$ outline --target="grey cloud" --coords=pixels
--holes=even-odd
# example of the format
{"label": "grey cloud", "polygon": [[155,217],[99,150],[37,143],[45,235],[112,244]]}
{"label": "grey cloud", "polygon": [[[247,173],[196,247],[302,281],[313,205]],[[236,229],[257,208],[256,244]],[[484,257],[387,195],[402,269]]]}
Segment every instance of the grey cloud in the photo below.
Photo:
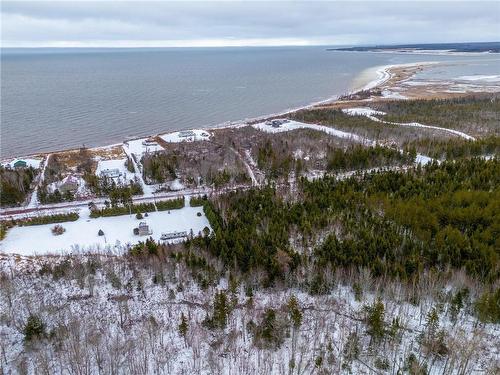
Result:
{"label": "grey cloud", "polygon": [[461,2],[450,1],[440,2],[413,2],[405,1],[393,2],[359,1],[343,2],[155,2],[84,1],[28,2],[4,1],[2,5],[2,44],[7,46],[24,45],[50,45],[60,43],[67,45],[111,45],[118,43],[135,43],[139,45],[145,41],[155,41],[165,45],[177,45],[176,42],[191,44],[228,44],[224,41],[233,41],[237,44],[294,44],[357,44],[496,40],[500,34],[500,2],[483,2],[479,1]]}

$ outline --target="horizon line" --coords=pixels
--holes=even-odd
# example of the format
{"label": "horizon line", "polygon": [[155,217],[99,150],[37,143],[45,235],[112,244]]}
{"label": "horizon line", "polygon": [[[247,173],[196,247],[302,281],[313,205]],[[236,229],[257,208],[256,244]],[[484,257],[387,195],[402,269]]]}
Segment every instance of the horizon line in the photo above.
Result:
{"label": "horizon line", "polygon": [[451,44],[466,44],[489,43],[500,43],[500,40],[484,40],[482,41],[439,42],[419,42],[377,43],[337,43],[339,44],[331,43],[298,42],[294,43],[265,43],[261,44],[255,43],[215,44],[192,44],[194,45],[184,44],[147,45],[147,43],[143,45],[121,45],[117,44],[113,45],[92,44],[86,45],[81,44],[65,45],[57,43],[56,44],[34,45],[24,44],[16,45],[9,45],[5,46],[0,43],[0,49],[66,49],[70,48],[77,49],[132,49],[175,48],[255,48],[278,47],[337,47],[341,48],[350,47],[390,47],[410,45],[428,45]]}

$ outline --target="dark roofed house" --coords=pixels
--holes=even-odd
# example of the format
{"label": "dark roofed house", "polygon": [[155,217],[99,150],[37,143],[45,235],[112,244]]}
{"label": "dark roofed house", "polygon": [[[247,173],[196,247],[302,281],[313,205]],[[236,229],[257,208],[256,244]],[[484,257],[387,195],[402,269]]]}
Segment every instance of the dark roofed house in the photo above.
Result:
{"label": "dark roofed house", "polygon": [[153,234],[146,222],[140,222],[138,228],[138,235],[141,236],[145,236]]}
{"label": "dark roofed house", "polygon": [[17,160],[13,163],[13,167],[17,169],[18,168],[26,168],[27,166],[27,165],[26,161],[22,160]]}
{"label": "dark roofed house", "polygon": [[67,176],[62,182],[58,189],[61,193],[65,193],[67,192],[74,193],[78,190],[79,184],[79,179],[74,176]]}

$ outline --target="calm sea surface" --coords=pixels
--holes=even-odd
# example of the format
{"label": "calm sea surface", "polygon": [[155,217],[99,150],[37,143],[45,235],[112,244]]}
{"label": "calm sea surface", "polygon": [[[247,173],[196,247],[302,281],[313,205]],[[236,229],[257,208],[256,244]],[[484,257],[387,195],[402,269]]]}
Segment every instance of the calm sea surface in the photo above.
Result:
{"label": "calm sea surface", "polygon": [[[149,135],[183,129],[213,126],[220,123],[264,115],[308,104],[350,91],[355,83],[359,85],[360,73],[369,68],[380,65],[425,61],[469,62],[453,66],[453,75],[488,74],[498,74],[498,60],[489,56],[437,56],[339,52],[328,52],[322,47],[295,47],[291,48],[151,49],[37,49],[33,50],[3,49],[1,55],[1,129],[0,156],[6,157],[82,146],[98,146],[122,141],[128,137]],[[363,77],[367,81],[375,77]]]}

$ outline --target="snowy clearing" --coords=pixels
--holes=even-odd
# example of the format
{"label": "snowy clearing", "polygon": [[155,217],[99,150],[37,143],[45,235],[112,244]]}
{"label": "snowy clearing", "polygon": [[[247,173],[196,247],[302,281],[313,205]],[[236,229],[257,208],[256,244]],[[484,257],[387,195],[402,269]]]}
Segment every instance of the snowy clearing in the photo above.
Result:
{"label": "snowy clearing", "polygon": [[289,121],[282,124],[278,127],[274,127],[263,122],[252,125],[255,129],[269,133],[278,133],[300,129],[310,129],[324,132],[328,134],[336,137],[348,139],[365,144],[373,144],[374,142],[365,138],[352,133],[345,132],[329,127],[321,125],[304,123],[295,121]]}
{"label": "snowy clearing", "polygon": [[[51,231],[55,224],[14,227],[9,230],[5,239],[0,242],[0,253],[12,253],[24,255],[35,255],[59,253],[76,253],[95,250],[102,250],[122,253],[128,245],[143,241],[150,236],[141,237],[133,234],[133,228],[137,227],[140,222],[146,222],[151,230],[153,239],[159,241],[162,233],[178,231],[192,232],[196,235],[206,227],[210,227],[201,207],[187,207],[181,209],[148,213],[148,217],[139,220],[135,218],[135,213],[128,215],[90,219],[88,209],[81,210],[79,220],[72,222],[60,223],[66,230],[62,235],[54,236]],[[104,232],[104,236],[97,236],[100,229]]]}
{"label": "snowy clearing", "polygon": [[342,112],[349,115],[353,116],[357,115],[362,116],[385,115],[387,113],[380,111],[378,111],[368,107],[355,107],[353,108],[348,108],[342,109]]}
{"label": "snowy clearing", "polygon": [[[366,145],[370,145],[374,146],[376,142],[354,134],[341,131],[328,127],[320,125],[303,123],[295,121],[290,121],[283,124],[278,127],[274,127],[265,123],[260,123],[252,125],[255,129],[270,133],[279,133],[299,129],[306,128],[324,132],[333,136],[350,139]],[[376,111],[367,107],[359,107],[357,108],[351,108],[352,112],[348,113],[351,115],[364,115],[371,119],[377,119],[373,121],[385,122],[367,113],[383,113],[385,112]],[[415,160],[415,163],[424,165],[433,161],[433,159],[424,155],[418,154]],[[346,109],[342,110],[347,114]]]}
{"label": "snowy clearing", "polygon": [[135,178],[135,173],[130,172],[127,168],[125,164],[128,159],[124,158],[123,159],[105,160],[100,160],[98,163],[95,174],[98,176],[100,176],[102,172],[113,170],[117,170],[121,175],[115,179],[119,180],[120,179],[126,182],[130,180]]}
{"label": "snowy clearing", "polygon": [[434,159],[431,158],[427,156],[421,154],[417,154],[415,161],[416,164],[427,165],[425,164],[431,163]]}
{"label": "snowy clearing", "polygon": [[124,150],[127,154],[131,153],[136,155],[140,159],[144,153],[151,153],[163,150],[161,146],[155,142],[150,142],[146,141],[150,138],[143,138],[141,139],[132,140],[124,142],[123,146]]}
{"label": "snowy clearing", "polygon": [[166,142],[173,143],[184,142],[188,142],[206,140],[210,139],[210,133],[205,130],[199,129],[194,129],[192,130],[181,131],[165,134],[159,137]]}
{"label": "snowy clearing", "polygon": [[185,189],[185,186],[181,183],[179,179],[177,178],[171,182],[169,186],[170,190],[175,191],[177,191]]}

